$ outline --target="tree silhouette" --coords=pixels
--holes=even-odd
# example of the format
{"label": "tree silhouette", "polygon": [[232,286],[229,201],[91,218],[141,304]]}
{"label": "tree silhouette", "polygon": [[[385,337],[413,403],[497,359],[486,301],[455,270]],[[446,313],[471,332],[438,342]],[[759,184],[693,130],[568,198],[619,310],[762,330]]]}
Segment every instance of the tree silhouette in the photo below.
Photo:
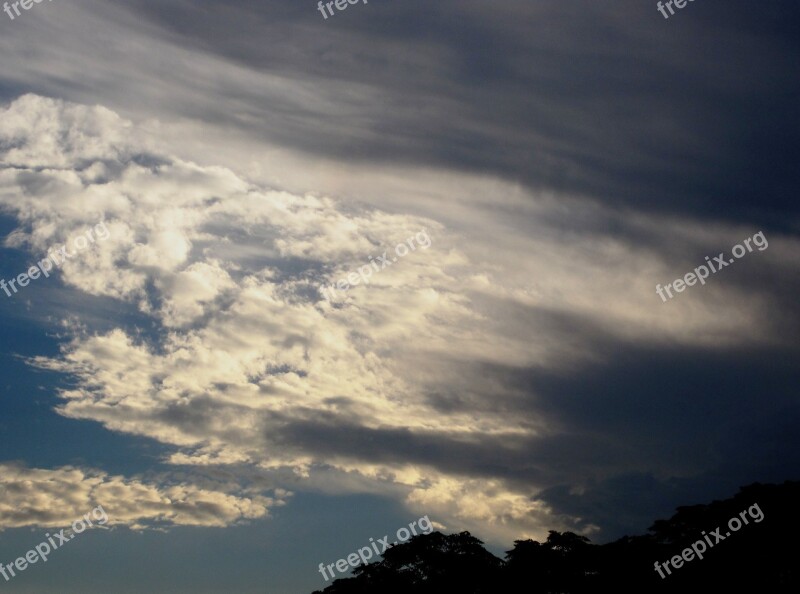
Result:
{"label": "tree silhouette", "polygon": [[[646,535],[624,537],[605,545],[593,545],[586,537],[569,532],[550,531],[546,541],[518,540],[502,561],[484,549],[482,542],[467,532],[449,535],[437,532],[417,536],[384,552],[382,560],[353,570],[353,577],[339,579],[317,594],[434,593],[485,594],[578,594],[608,591],[624,594],[718,592],[731,589],[780,594],[800,591],[797,538],[800,527],[800,482],[787,482],[781,485],[751,485],[743,488],[733,498],[708,504],[679,507],[671,519],[655,521]],[[705,552],[703,559],[691,560],[662,578],[654,567],[654,562],[664,563],[718,528],[723,539]],[[728,522],[744,513],[748,520],[741,528],[731,531]],[[757,522],[748,510],[760,511],[764,517]]]}
{"label": "tree silhouette", "polygon": [[375,592],[378,588],[387,593],[401,592],[440,593],[453,588],[466,594],[489,594],[495,592],[492,586],[497,584],[502,561],[484,549],[482,542],[467,532],[446,536],[438,531],[425,535],[417,535],[407,542],[390,548],[383,553],[383,559],[379,562],[357,567],[353,572],[355,577],[336,580],[333,584],[324,590],[324,594]]}
{"label": "tree silhouette", "polygon": [[[594,552],[588,538],[569,532],[561,533],[551,530],[545,543],[531,540],[515,541],[515,548],[507,552],[503,572],[505,591],[512,591],[522,588],[524,584],[529,583],[527,591],[535,593],[564,592],[582,592],[590,585],[590,581],[595,569]],[[532,573],[536,579],[531,583]]]}

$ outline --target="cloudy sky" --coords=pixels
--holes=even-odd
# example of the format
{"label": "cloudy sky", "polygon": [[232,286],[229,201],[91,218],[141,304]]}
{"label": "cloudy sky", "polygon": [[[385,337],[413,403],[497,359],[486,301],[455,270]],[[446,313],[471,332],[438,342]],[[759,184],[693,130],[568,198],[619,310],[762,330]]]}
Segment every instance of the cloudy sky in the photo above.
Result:
{"label": "cloudy sky", "polygon": [[[25,279],[0,296],[2,386],[0,390],[0,563],[7,564],[100,504],[109,520],[0,585],[9,592],[306,593],[326,585],[317,569],[425,515],[446,532],[469,530],[499,553],[520,538],[545,538],[548,529],[579,531],[598,543],[643,530],[678,506],[731,496],[740,485],[800,477],[798,366],[800,63],[797,2],[695,1],[665,20],[653,2],[565,0],[371,0],[324,17],[312,0],[103,0],[56,0],[0,16],[0,277],[7,283],[64,246],[71,255],[46,275]],[[719,256],[728,266],[664,299],[655,291]],[[362,269],[370,277],[332,295],[328,288]],[[732,254],[748,238],[751,250]]]}

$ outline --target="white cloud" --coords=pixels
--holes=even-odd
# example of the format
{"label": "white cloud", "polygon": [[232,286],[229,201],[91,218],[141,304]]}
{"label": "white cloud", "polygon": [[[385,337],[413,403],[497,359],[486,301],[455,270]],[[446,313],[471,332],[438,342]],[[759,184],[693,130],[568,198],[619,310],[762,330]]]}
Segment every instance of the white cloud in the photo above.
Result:
{"label": "white cloud", "polygon": [[[667,340],[697,345],[742,344],[753,339],[772,340],[762,322],[763,301],[722,283],[702,288],[706,296],[729,294],[725,307],[690,295],[665,307],[653,292],[654,281],[674,278],[674,261],[618,238],[565,236],[549,227],[546,220],[567,220],[578,206],[595,210],[582,216],[621,216],[621,223],[644,232],[665,233],[682,227],[685,241],[724,246],[739,230],[686,228],[682,221],[655,222],[617,215],[587,201],[501,195],[494,204],[518,207],[533,220],[533,235],[509,222],[486,218],[484,232],[474,242],[430,217],[384,212],[314,194],[301,195],[262,187],[224,167],[202,166],[158,150],[151,141],[136,140],[134,127],[106,109],[83,107],[28,95],[12,103],[0,117],[0,204],[21,222],[10,241],[36,255],[100,220],[107,221],[110,237],[64,265],[62,281],[87,293],[133,303],[167,331],[157,343],[141,341],[120,328],[100,334],[74,336],[59,358],[33,358],[33,364],[74,375],[77,385],[62,392],[62,416],[97,421],[108,429],[151,438],[175,447],[169,462],[188,465],[252,465],[266,472],[289,471],[319,488],[318,472],[339,473],[339,484],[362,490],[366,481],[451,525],[483,526],[491,535],[531,534],[545,526],[570,525],[530,499],[538,486],[520,487],[481,469],[470,476],[445,464],[425,461],[375,463],[370,450],[318,448],[292,427],[339,428],[345,438],[351,425],[365,432],[428,437],[455,444],[465,438],[534,437],[554,428],[518,412],[521,395],[498,378],[483,376],[482,364],[521,369],[564,366],[604,354],[593,351],[592,337],[568,333],[542,320],[554,312],[578,316],[613,336],[635,341]],[[336,281],[424,228],[433,242],[374,275],[369,285],[348,289],[342,303],[329,303],[317,294],[317,286]],[[222,521],[266,513],[267,502],[245,504],[233,496],[197,492],[222,510]],[[435,395],[458,390],[461,407],[443,407]],[[158,501],[161,487],[126,486]],[[190,510],[168,518],[174,523],[202,521]]]}
{"label": "white cloud", "polygon": [[271,507],[281,505],[290,494],[281,490],[276,491],[274,498],[261,495],[239,496],[218,490],[204,489],[191,484],[179,483],[157,485],[141,480],[112,475],[96,470],[86,470],[69,466],[53,469],[30,468],[12,464],[0,464],[0,488],[3,492],[3,498],[0,502],[0,530],[30,526],[49,527],[65,527],[100,505],[109,517],[104,526],[124,525],[137,530],[150,527],[191,526],[220,527],[267,516]]}

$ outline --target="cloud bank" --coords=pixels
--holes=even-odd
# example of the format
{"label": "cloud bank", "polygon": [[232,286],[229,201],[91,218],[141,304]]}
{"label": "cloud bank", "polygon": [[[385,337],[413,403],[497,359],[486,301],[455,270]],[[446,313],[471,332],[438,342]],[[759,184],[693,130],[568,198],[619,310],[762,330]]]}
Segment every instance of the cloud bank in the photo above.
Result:
{"label": "cloud bank", "polygon": [[[432,218],[380,210],[314,193],[301,195],[256,184],[226,167],[200,165],[167,152],[130,122],[108,110],[26,94],[0,113],[0,206],[20,222],[6,242],[35,256],[102,219],[110,237],[63,265],[60,281],[84,293],[125,304],[156,323],[155,333],[137,332],[121,325],[100,333],[76,324],[59,357],[30,359],[32,365],[69,374],[75,386],[61,391],[58,412],[68,418],[95,421],[112,431],[150,438],[173,448],[165,462],[183,467],[211,467],[271,477],[283,487],[342,492],[372,492],[393,497],[449,526],[475,530],[501,539],[540,534],[547,528],[595,531],[599,527],[577,512],[559,509],[538,494],[546,492],[565,500],[557,485],[576,484],[587,473],[602,481],[626,472],[652,472],[652,460],[634,444],[580,424],[581,386],[565,391],[567,372],[616,364],[609,352],[682,346],[700,351],[783,345],[770,299],[764,291],[721,280],[685,296],[668,311],[654,294],[653,285],[690,269],[699,250],[724,249],[751,234],[739,225],[700,225],[680,218],[660,220],[582,200],[533,195],[527,207],[539,232],[510,248],[498,238],[497,250],[482,258],[463,235]],[[144,527],[150,519],[210,526],[265,515],[271,501],[181,487],[158,486],[71,469],[48,471],[83,484],[114,485],[139,492],[153,506],[119,511],[116,521]],[[318,291],[424,228],[432,239],[431,249],[414,252],[348,292],[342,302],[328,302]],[[769,273],[790,273],[799,246],[788,237],[771,237]],[[612,237],[596,231],[578,236],[574,230],[594,219],[612,220],[625,232]],[[665,462],[675,474],[703,471],[682,466],[679,458]],[[189,500],[184,509],[173,504],[176,494]],[[673,241],[676,247],[663,253],[656,249]]]}

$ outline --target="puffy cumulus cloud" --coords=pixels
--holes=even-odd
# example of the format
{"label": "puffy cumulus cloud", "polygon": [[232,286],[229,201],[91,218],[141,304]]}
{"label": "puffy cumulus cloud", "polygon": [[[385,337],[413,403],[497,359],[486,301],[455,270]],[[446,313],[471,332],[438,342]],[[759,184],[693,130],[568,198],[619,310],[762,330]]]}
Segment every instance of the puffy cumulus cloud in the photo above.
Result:
{"label": "puffy cumulus cloud", "polygon": [[[469,526],[491,536],[542,534],[545,528],[584,526],[580,518],[555,515],[533,495],[566,474],[558,461],[534,465],[532,459],[553,436],[568,434],[558,412],[538,410],[538,395],[522,372],[550,371],[605,357],[608,341],[684,343],[699,348],[770,340],[762,296],[721,282],[704,288],[706,295],[726,294],[725,306],[690,295],[669,306],[661,305],[652,287],[692,260],[692,253],[657,254],[685,221],[667,221],[666,228],[586,202],[587,213],[576,212],[576,203],[541,198],[521,208],[537,222],[533,238],[502,231],[514,227],[487,218],[486,225],[496,230],[493,246],[475,245],[431,218],[387,212],[312,194],[299,195],[256,185],[224,167],[202,166],[158,150],[135,137],[129,124],[104,110],[25,95],[0,113],[0,205],[21,222],[9,240],[37,255],[98,220],[105,220],[111,236],[63,266],[62,281],[86,292],[131,303],[155,320],[164,332],[143,341],[124,329],[74,335],[57,358],[33,358],[34,365],[74,375],[77,383],[61,392],[61,415],[102,423],[107,429],[151,438],[176,448],[168,461],[174,464],[246,467],[315,488],[381,492],[401,498],[410,506],[436,510],[440,521],[452,527]],[[424,231],[432,240],[329,301],[319,291],[386,252],[391,262],[395,246]],[[682,245],[723,245],[740,230],[687,228]],[[614,221],[626,231],[611,239],[592,224],[598,220]],[[513,202],[500,200],[500,218],[518,219]],[[561,231],[566,221],[587,231],[579,235]],[[619,457],[608,463],[609,472],[630,462]]]}
{"label": "puffy cumulus cloud", "polygon": [[158,286],[161,291],[166,297],[161,312],[163,323],[168,326],[182,326],[190,323],[204,314],[210,304],[225,291],[230,291],[236,287],[227,271],[216,262],[197,262],[171,277],[160,280]]}
{"label": "puffy cumulus cloud", "polygon": [[[246,182],[225,168],[203,167],[142,148],[143,143],[120,148],[109,139],[95,139],[91,145],[106,148],[106,154],[77,153],[70,143],[60,155],[53,147],[82,134],[103,136],[102,126],[83,126],[98,119],[57,101],[27,95],[8,106],[13,119],[56,120],[58,125],[32,127],[29,132],[51,137],[29,141],[15,127],[4,157],[2,204],[23,222],[13,240],[39,253],[96,220],[106,220],[111,238],[63,269],[63,281],[89,293],[131,301],[170,330],[158,344],[140,342],[120,329],[100,335],[77,335],[58,359],[35,359],[36,365],[73,374],[80,379],[77,388],[63,391],[59,413],[71,418],[96,420],[111,430],[149,437],[179,448],[168,460],[177,464],[252,464],[266,471],[290,468],[295,475],[308,477],[320,464],[345,472],[364,461],[356,450],[329,456],[304,434],[304,426],[321,419],[336,434],[349,422],[369,430],[420,431],[456,441],[466,433],[511,434],[530,431],[510,414],[467,409],[442,416],[432,406],[428,392],[393,361],[394,353],[421,351],[444,354],[454,342],[487,344],[486,321],[459,288],[460,279],[471,264],[442,226],[431,220],[364,209],[345,209],[329,198],[267,190]],[[374,271],[368,286],[356,286],[329,303],[320,296],[319,285],[332,283],[388,251],[387,257],[394,261],[394,246],[416,236],[418,247],[383,270]],[[37,160],[38,144],[47,147],[46,159]],[[122,125],[109,117],[109,128]]]}
{"label": "puffy cumulus cloud", "polygon": [[4,495],[0,503],[0,530],[30,526],[53,527],[64,527],[98,506],[102,506],[108,516],[106,526],[124,525],[134,529],[142,529],[150,527],[191,526],[221,527],[267,516],[271,507],[283,504],[289,492],[276,490],[274,498],[261,495],[242,496],[180,483],[156,485],[139,480],[110,475],[98,470],[86,470],[69,466],[53,469],[29,468],[21,465],[2,463],[0,467],[0,487]]}
{"label": "puffy cumulus cloud", "polygon": [[[115,113],[101,106],[91,109],[34,95],[27,95],[3,112],[3,117],[0,123],[0,135],[4,140],[2,165],[24,169],[35,163],[37,167],[68,171],[76,177],[103,177],[105,161],[128,160],[135,154],[130,152],[136,145],[130,136],[135,133],[131,123],[122,119]],[[73,171],[76,167],[94,165],[82,176],[80,171]]]}

